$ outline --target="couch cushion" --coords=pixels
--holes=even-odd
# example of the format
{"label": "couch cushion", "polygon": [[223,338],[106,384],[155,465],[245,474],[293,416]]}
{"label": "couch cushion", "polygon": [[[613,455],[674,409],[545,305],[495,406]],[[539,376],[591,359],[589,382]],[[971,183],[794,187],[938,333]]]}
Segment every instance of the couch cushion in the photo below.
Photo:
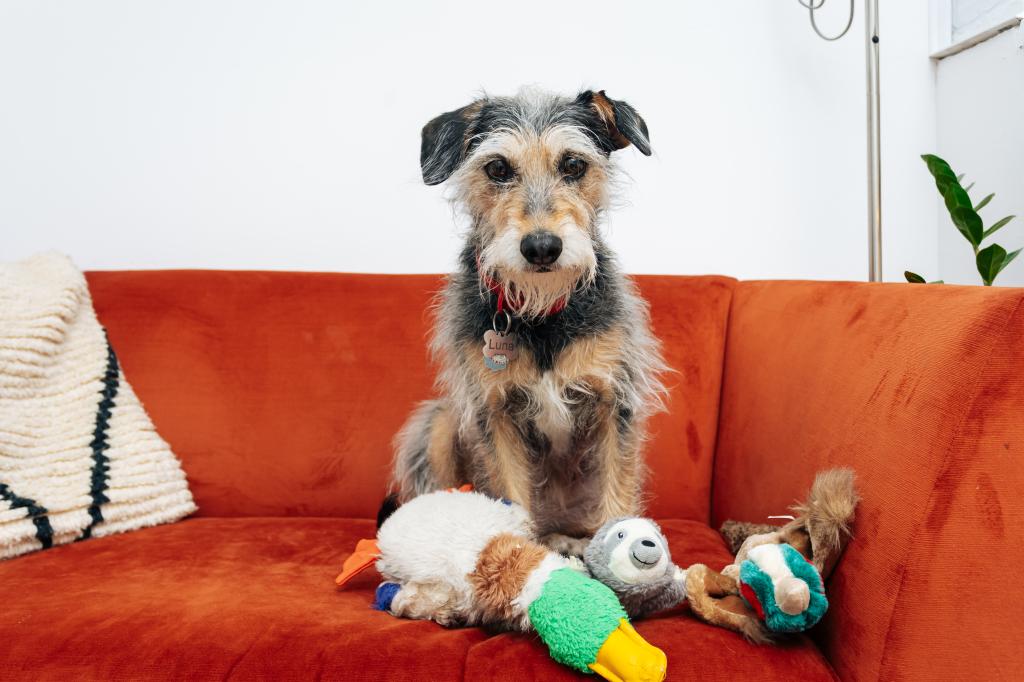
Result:
{"label": "couch cushion", "polygon": [[[406,680],[493,679],[497,676],[531,679],[572,678],[575,674],[552,663],[534,636],[505,634],[490,638],[478,628],[446,630],[434,623],[399,620],[369,607],[378,577],[367,571],[341,592],[335,589],[332,579],[357,539],[373,532],[371,521],[299,518],[229,519],[196,518],[174,525],[72,545],[0,563],[0,602],[5,606],[0,624],[5,679],[62,680],[159,679],[331,679]],[[676,613],[638,623],[639,632],[668,653],[670,679],[689,679],[695,672],[703,679],[834,679],[823,657],[806,638],[782,648],[753,647],[733,633],[698,623],[682,609]],[[679,564],[703,561],[716,565],[729,560],[722,540],[706,526],[686,520],[661,522]]]}
{"label": "couch cushion", "polygon": [[646,489],[648,504],[646,512],[652,516],[691,519],[706,524],[709,519],[710,495],[723,366],[722,361],[729,307],[735,280],[722,277],[682,277],[649,275],[635,277],[643,296],[650,304],[653,333],[661,341],[665,360],[673,372],[663,379],[669,390],[665,411],[652,416],[649,424],[650,440],[647,445],[646,456],[651,472]]}
{"label": "couch cushion", "polygon": [[1020,457],[1024,442],[1024,289],[975,287],[809,282],[743,282],[736,288],[730,322],[713,506],[715,524],[728,517],[761,522],[803,496],[817,470],[839,464],[854,467],[863,499],[857,511],[853,540],[827,586],[831,609],[815,632],[830,660],[844,679],[920,679],[938,675],[947,679],[1024,679],[1019,620],[1024,599],[1018,586],[1020,560],[1024,558],[1024,466]]}
{"label": "couch cushion", "polygon": [[[278,272],[156,271],[88,273],[88,279],[98,314],[159,431],[181,457],[202,516],[333,516],[366,517],[375,514],[384,492],[391,459],[391,440],[417,401],[431,397],[434,369],[429,363],[426,344],[431,298],[441,285],[439,276],[364,275]],[[652,514],[707,521],[726,320],[734,280],[720,277],[647,277],[637,278],[643,295],[651,302],[654,331],[664,341],[666,359],[677,372],[667,377],[669,411],[652,419],[648,459],[653,473],[649,487]]]}
{"label": "couch cushion", "polygon": [[4,618],[0,619],[0,641],[4,641],[5,678],[14,670],[23,678],[93,680],[128,679],[273,679],[277,680],[344,679],[347,672],[365,674],[368,679],[459,679],[468,648],[486,637],[479,629],[446,631],[429,622],[404,621],[369,609],[375,578],[367,575],[352,590],[336,591],[333,580],[347,551],[361,538],[373,533],[372,521],[296,519],[190,519],[178,524],[68,546],[0,563],[0,603],[4,603]]}

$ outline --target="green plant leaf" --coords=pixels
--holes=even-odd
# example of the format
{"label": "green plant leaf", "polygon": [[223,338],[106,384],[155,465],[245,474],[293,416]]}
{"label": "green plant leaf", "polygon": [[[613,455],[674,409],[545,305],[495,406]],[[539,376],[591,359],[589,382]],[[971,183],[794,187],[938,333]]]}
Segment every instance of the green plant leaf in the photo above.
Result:
{"label": "green plant leaf", "polygon": [[949,184],[943,195],[946,207],[951,213],[958,207],[965,207],[969,209],[973,212],[973,207],[970,198],[966,191],[957,184]]}
{"label": "green plant leaf", "polygon": [[929,284],[944,284],[944,280],[934,280],[936,281],[929,282]]}
{"label": "green plant leaf", "polygon": [[966,175],[962,173],[956,176],[956,180],[961,183],[964,177]]}
{"label": "green plant leaf", "polygon": [[978,252],[976,258],[976,266],[985,286],[990,286],[1004,265],[1004,262],[1007,256],[1005,249],[997,244],[993,244]]}
{"label": "green plant leaf", "polygon": [[940,195],[944,198],[946,193],[949,188],[956,185],[955,179],[947,175],[939,175],[935,177],[935,183]]}
{"label": "green plant leaf", "polygon": [[991,193],[981,200],[978,204],[974,206],[974,211],[978,212],[990,202],[994,196],[994,193]]}
{"label": "green plant leaf", "polygon": [[987,237],[1015,218],[1015,215],[1011,215],[1003,218],[995,223],[986,230],[985,230],[983,234],[983,238]]}
{"label": "green plant leaf", "polygon": [[974,181],[965,188],[964,189],[965,192],[969,192],[975,185]]}
{"label": "green plant leaf", "polygon": [[956,227],[975,248],[979,247],[984,237],[983,223],[980,217],[968,206],[957,206],[950,211],[951,217]]}
{"label": "green plant leaf", "polygon": [[1004,269],[1020,254],[1023,249],[1018,249],[1014,251],[1009,253],[1004,259],[1000,268],[1000,272]]}
{"label": "green plant leaf", "polygon": [[948,179],[948,181],[955,184],[959,184],[959,181],[950,167],[946,166],[940,166],[935,167],[932,173],[936,179]]}
{"label": "green plant leaf", "polygon": [[908,283],[916,283],[923,284],[927,281],[920,275],[908,270],[903,273]]}
{"label": "green plant leaf", "polygon": [[951,171],[949,164],[944,159],[932,154],[922,154],[921,157],[928,167],[930,172],[934,175],[936,174],[937,170],[946,169]]}
{"label": "green plant leaf", "polygon": [[940,193],[944,196],[949,186],[954,185],[959,186],[959,181],[947,162],[937,156],[929,154],[925,154],[920,156],[925,162],[929,170],[935,181]]}

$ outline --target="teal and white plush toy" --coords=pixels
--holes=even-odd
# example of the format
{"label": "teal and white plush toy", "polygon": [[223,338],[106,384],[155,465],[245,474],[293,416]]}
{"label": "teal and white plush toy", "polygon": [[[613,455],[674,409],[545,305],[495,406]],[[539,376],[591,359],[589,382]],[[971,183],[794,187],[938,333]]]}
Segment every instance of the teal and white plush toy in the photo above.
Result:
{"label": "teal and white plush toy", "polygon": [[596,673],[614,682],[661,682],[666,674],[666,655],[637,634],[612,590],[581,571],[581,566],[535,542],[527,513],[521,506],[473,492],[437,492],[419,496],[400,507],[381,525],[377,537],[377,567],[386,581],[378,589],[375,607],[400,617],[433,620],[446,626],[483,625],[518,631],[536,630],[554,660],[584,673]]}
{"label": "teal and white plush toy", "polygon": [[822,578],[817,569],[789,544],[761,544],[750,549],[740,566],[738,583],[742,597],[756,612],[758,616],[772,632],[801,632],[815,625],[827,611],[828,603],[824,591]]}

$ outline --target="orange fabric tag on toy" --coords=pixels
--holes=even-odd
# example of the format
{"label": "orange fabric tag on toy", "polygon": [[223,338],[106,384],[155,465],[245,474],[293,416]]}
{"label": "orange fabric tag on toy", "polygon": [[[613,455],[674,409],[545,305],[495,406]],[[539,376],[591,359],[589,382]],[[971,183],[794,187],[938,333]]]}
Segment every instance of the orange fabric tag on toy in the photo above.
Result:
{"label": "orange fabric tag on toy", "polygon": [[353,578],[375,562],[380,555],[379,547],[375,539],[362,539],[357,542],[355,552],[345,560],[342,572],[336,577],[336,585],[342,587]]}
{"label": "orange fabric tag on toy", "polygon": [[475,489],[472,484],[466,483],[468,484],[464,484],[457,488],[450,488],[446,489],[446,492],[471,492]]}

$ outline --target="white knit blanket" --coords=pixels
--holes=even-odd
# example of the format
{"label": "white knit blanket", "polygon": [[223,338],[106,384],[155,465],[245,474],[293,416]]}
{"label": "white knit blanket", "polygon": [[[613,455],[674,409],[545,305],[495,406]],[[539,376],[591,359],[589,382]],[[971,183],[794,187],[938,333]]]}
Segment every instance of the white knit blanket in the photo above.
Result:
{"label": "white knit blanket", "polygon": [[121,371],[93,309],[85,278],[65,256],[45,253],[16,264],[0,264],[0,559],[56,545],[178,520],[196,509],[179,462],[160,436]]}

